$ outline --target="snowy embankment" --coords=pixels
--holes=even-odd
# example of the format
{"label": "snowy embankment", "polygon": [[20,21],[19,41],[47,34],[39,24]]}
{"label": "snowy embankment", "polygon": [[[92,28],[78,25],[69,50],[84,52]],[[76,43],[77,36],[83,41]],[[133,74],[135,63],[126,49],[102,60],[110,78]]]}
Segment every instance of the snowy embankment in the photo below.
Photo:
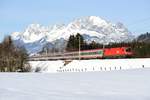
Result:
{"label": "snowy embankment", "polygon": [[48,72],[52,73],[59,72],[84,72],[99,71],[103,71],[120,70],[130,69],[141,68],[146,68],[150,67],[150,58],[145,58],[141,59],[103,59],[87,60],[74,60],[69,62],[69,63],[65,65],[65,61],[60,60],[56,61],[31,61],[29,62],[33,69],[33,70],[38,67],[40,67],[42,70],[42,72]]}
{"label": "snowy embankment", "polygon": [[45,73],[0,73],[0,100],[150,100],[150,77],[149,79],[150,73],[150,69],[148,68],[144,68],[142,69],[122,70],[118,71],[104,72],[98,72],[90,73],[92,72],[82,73],[57,73],[53,74]]}

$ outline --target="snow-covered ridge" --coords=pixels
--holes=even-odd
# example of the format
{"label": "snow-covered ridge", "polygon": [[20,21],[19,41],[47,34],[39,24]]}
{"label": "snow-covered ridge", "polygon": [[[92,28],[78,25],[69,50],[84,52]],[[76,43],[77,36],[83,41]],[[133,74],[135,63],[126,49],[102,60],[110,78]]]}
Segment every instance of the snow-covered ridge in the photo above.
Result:
{"label": "snow-covered ridge", "polygon": [[[78,33],[82,34],[87,42],[96,41],[94,42],[103,43],[118,42],[125,41],[129,41],[133,39],[133,35],[131,33],[122,23],[112,24],[112,23],[101,18],[97,16],[87,16],[89,17],[84,17],[78,18],[66,25],[62,24],[63,25],[44,26],[43,26],[39,24],[32,24],[27,27],[23,32],[15,32],[11,34],[12,38],[18,43],[25,45],[26,49],[30,52],[35,52],[39,51],[42,47],[43,46],[48,43],[54,44],[55,41],[61,39],[61,41],[64,40],[64,41],[68,39],[70,35],[74,34],[75,35]],[[41,45],[39,41],[42,41],[40,40],[44,40],[43,44]],[[32,48],[28,48],[30,44],[33,44],[33,46]],[[34,47],[34,44],[37,44],[37,43],[40,44]],[[38,50],[35,50],[35,48],[38,48]]]}

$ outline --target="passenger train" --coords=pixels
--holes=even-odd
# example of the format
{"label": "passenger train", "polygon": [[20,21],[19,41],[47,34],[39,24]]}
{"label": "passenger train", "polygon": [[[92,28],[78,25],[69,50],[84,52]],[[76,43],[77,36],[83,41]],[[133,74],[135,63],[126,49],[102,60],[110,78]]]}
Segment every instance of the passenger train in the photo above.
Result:
{"label": "passenger train", "polygon": [[115,48],[110,48],[100,49],[84,50],[72,52],[59,53],[55,54],[39,55],[32,56],[28,59],[31,61],[44,60],[65,60],[80,59],[99,59],[114,58],[121,58],[130,57],[134,54],[133,53],[130,47],[117,47]]}

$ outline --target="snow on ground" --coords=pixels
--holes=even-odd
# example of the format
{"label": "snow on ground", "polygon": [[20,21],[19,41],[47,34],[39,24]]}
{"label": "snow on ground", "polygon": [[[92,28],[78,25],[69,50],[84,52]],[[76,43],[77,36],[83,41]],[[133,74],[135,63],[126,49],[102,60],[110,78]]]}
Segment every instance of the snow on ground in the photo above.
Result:
{"label": "snow on ground", "polygon": [[31,61],[29,62],[33,70],[34,70],[38,67],[40,67],[43,73],[44,72],[49,72],[53,73],[57,72],[58,69],[64,65],[63,61],[59,60],[57,61]]}
{"label": "snow on ground", "polygon": [[74,60],[69,63],[66,66],[64,62],[65,61],[60,60],[56,61],[31,61],[29,62],[31,65],[33,69],[33,71],[36,67],[40,67],[42,68],[42,72],[47,72],[51,73],[60,72],[83,72],[104,71],[119,70],[134,69],[141,68],[145,67],[146,68],[150,67],[150,58],[141,58],[139,59],[101,59],[85,60]]}
{"label": "snow on ground", "polygon": [[74,73],[56,73],[52,74],[48,73],[0,73],[0,100],[150,100],[150,69],[148,68],[142,68],[140,69],[124,70],[104,72],[100,72]]}

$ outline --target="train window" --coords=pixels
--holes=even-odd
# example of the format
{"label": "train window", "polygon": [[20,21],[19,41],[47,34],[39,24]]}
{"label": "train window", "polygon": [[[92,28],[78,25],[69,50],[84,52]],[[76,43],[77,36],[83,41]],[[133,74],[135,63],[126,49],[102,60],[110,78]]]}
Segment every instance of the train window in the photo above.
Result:
{"label": "train window", "polygon": [[127,52],[131,52],[131,48],[127,48],[126,51]]}
{"label": "train window", "polygon": [[93,55],[97,54],[97,52],[81,52],[81,55]]}

